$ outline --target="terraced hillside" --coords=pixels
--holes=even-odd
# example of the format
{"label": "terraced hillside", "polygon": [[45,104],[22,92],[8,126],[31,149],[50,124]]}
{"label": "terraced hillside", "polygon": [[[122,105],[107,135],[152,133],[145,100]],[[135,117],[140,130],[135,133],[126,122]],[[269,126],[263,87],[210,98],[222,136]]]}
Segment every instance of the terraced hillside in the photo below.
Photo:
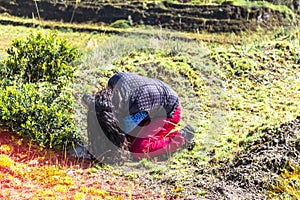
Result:
{"label": "terraced hillside", "polygon": [[181,3],[172,3],[165,1],[154,2],[132,1],[129,3],[120,2],[116,3],[86,2],[77,3],[73,1],[66,1],[70,3],[53,3],[45,1],[40,1],[35,5],[35,1],[27,1],[19,0],[11,1],[1,1],[0,13],[7,13],[11,15],[32,18],[32,17],[58,21],[84,23],[85,22],[111,24],[119,20],[125,20],[120,26],[144,25],[159,26],[170,29],[194,32],[204,30],[212,32],[227,32],[232,31],[236,32],[250,29],[254,29],[259,25],[266,27],[272,27],[276,25],[290,24],[294,17],[291,12],[281,10],[276,7],[271,8],[270,6],[258,5],[254,6],[251,4],[243,6],[236,6],[226,2],[219,5],[200,5]]}

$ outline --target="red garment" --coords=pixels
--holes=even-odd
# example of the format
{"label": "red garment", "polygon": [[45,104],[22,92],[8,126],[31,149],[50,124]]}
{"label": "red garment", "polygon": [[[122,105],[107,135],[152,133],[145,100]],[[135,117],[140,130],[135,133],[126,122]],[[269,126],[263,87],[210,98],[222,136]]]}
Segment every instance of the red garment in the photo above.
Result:
{"label": "red garment", "polygon": [[172,131],[179,122],[181,118],[181,107],[180,102],[171,118],[157,118],[152,121],[147,125],[142,127],[133,133],[136,137],[130,136],[133,140],[131,147],[131,151],[134,158],[139,159],[148,157],[148,158],[157,156],[165,153],[174,151],[181,147],[184,142],[184,138],[181,133],[177,129],[176,131]]}

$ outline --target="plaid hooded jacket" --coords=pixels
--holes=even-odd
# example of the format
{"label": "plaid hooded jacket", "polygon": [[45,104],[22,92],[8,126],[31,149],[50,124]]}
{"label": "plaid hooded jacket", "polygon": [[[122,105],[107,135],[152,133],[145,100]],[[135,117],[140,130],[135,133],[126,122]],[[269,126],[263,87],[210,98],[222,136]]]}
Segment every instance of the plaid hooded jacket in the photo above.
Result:
{"label": "plaid hooded jacket", "polygon": [[146,111],[150,118],[162,117],[171,118],[179,103],[178,94],[173,90],[166,84],[159,80],[153,79],[130,73],[121,72],[111,77],[108,82],[108,86],[113,89],[112,103],[114,107],[113,109],[115,116],[119,119],[134,113]]}

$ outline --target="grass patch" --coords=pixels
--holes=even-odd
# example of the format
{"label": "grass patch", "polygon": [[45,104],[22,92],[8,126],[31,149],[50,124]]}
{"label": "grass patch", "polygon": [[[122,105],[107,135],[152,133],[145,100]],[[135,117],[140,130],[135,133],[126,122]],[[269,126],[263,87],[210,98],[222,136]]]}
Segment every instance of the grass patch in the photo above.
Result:
{"label": "grass patch", "polygon": [[281,199],[299,199],[300,197],[300,170],[299,166],[295,166],[290,169],[292,170],[286,170],[286,169],[282,172],[278,178],[278,179],[271,189],[270,192],[273,196],[274,198]]}

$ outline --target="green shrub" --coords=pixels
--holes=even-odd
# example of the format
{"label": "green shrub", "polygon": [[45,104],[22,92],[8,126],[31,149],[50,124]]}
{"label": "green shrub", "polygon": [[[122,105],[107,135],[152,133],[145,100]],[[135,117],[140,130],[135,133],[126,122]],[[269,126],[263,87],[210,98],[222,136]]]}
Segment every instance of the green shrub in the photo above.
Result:
{"label": "green shrub", "polygon": [[78,58],[79,54],[76,48],[70,46],[66,40],[58,38],[56,32],[52,32],[44,36],[42,33],[32,34],[29,35],[26,41],[19,39],[13,40],[11,47],[7,49],[8,57],[4,61],[4,66],[1,71],[1,77],[5,78],[9,82],[15,81],[30,82],[47,81],[53,83],[57,83],[59,80],[64,79],[73,80],[76,68],[70,65],[70,63]]}
{"label": "green shrub", "polygon": [[45,35],[39,33],[35,34],[30,34],[26,40],[14,40],[10,48],[7,50],[8,58],[3,61],[0,76],[0,83],[2,90],[0,90],[0,126],[4,126],[10,128],[22,136],[25,136],[36,142],[42,146],[50,147],[66,145],[70,142],[75,141],[79,139],[73,118],[73,106],[74,100],[71,87],[76,68],[70,64],[79,57],[79,53],[77,49],[69,45],[67,41],[58,38],[56,34],[52,32]]}
{"label": "green shrub", "polygon": [[0,116],[1,114],[0,124],[10,127],[19,134],[27,137],[43,146],[51,147],[64,145],[70,142],[78,139],[78,138],[72,115],[73,99],[71,91],[66,87],[60,92],[58,92],[57,86],[45,82],[37,84],[28,83],[18,86],[6,86],[4,90],[0,90]]}

